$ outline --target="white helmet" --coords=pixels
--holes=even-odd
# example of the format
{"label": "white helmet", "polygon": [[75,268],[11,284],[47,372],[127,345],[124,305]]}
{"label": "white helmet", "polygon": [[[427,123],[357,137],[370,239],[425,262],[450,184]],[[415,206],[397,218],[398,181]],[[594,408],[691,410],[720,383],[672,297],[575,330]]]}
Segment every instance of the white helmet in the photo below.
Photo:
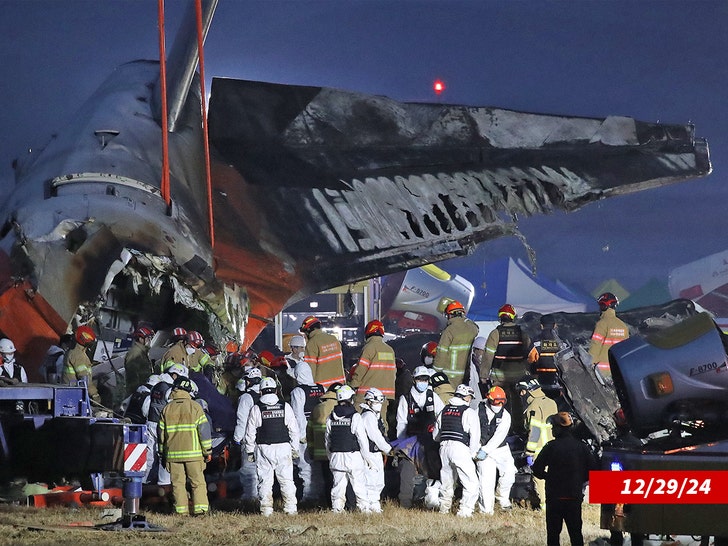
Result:
{"label": "white helmet", "polygon": [[152,376],[151,374],[147,380],[146,384],[152,387],[154,386],[161,381],[161,379],[160,375],[154,374]]}
{"label": "white helmet", "polygon": [[348,385],[342,385],[336,392],[336,397],[337,401],[346,401],[352,399],[355,395],[355,391]]}
{"label": "white helmet", "polygon": [[244,377],[248,379],[262,378],[262,373],[260,369],[255,367],[251,367],[250,369],[246,370]]}
{"label": "white helmet", "polygon": [[414,370],[412,374],[413,379],[414,378],[422,377],[426,377],[429,379],[431,375],[431,370],[428,368],[424,366],[417,366]]}
{"label": "white helmet", "polygon": [[385,398],[383,394],[379,389],[372,387],[366,391],[364,398],[365,401],[368,401],[382,403],[384,402]]}
{"label": "white helmet", "polygon": [[455,391],[455,395],[456,395],[462,398],[469,396],[473,397],[475,394],[474,390],[469,386],[465,384],[461,384],[456,387]]}
{"label": "white helmet", "polygon": [[275,392],[277,388],[276,381],[270,377],[266,377],[261,379],[260,386],[260,390],[262,394],[267,394]]}
{"label": "white helmet", "polygon": [[168,368],[166,373],[170,375],[175,374],[185,377],[189,377],[189,372],[187,367],[183,364],[175,363]]}
{"label": "white helmet", "polygon": [[191,389],[190,393],[193,398],[197,397],[199,390],[198,386],[195,381],[190,380],[191,385]]}
{"label": "white helmet", "polygon": [[291,338],[289,342],[289,346],[292,347],[296,346],[297,347],[304,347],[306,346],[306,342],[303,336],[297,335]]}
{"label": "white helmet", "polygon": [[12,354],[16,352],[16,348],[11,340],[6,338],[2,338],[4,339],[0,339],[0,353],[5,354]]}

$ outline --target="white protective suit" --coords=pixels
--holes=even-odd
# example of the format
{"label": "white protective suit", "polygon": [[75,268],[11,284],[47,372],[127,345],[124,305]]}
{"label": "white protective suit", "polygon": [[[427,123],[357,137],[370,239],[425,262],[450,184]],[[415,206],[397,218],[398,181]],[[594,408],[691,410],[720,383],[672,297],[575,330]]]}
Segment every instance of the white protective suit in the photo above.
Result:
{"label": "white protective suit", "polygon": [[367,509],[367,498],[366,479],[364,470],[366,465],[365,459],[368,448],[368,440],[361,415],[355,412],[351,418],[351,432],[356,437],[359,447],[359,451],[343,452],[331,452],[329,448],[332,423],[337,417],[333,410],[326,422],[325,443],[329,460],[329,464],[333,477],[333,485],[331,490],[332,512],[343,514],[346,500],[346,490],[349,482],[356,498],[356,505],[364,513]]}
{"label": "white protective suit", "polygon": [[[476,463],[480,482],[480,497],[479,508],[481,512],[490,515],[494,513],[494,506],[496,497],[501,507],[507,509],[511,507],[510,492],[515,481],[516,469],[512,454],[507,443],[501,446],[508,434],[511,424],[511,417],[507,410],[503,409],[501,420],[494,434],[481,448],[488,454],[485,459]],[[494,417],[495,413],[488,402],[483,401],[481,405],[485,407],[486,414],[489,421]],[[496,491],[496,470],[500,474]]]}
{"label": "white protective suit", "polygon": [[[257,497],[257,482],[256,463],[248,461],[243,453],[241,465],[239,472],[239,477],[242,487],[242,492],[241,499],[247,501],[254,501]],[[233,440],[237,443],[243,442],[250,412],[255,403],[250,393],[246,392],[240,396],[238,403],[236,425],[234,432]],[[251,387],[250,391],[257,393],[261,392],[258,384]]]}
{"label": "white protective suit", "polygon": [[[399,462],[400,481],[399,500],[400,506],[407,508],[412,506],[413,501],[425,501],[426,492],[427,488],[439,487],[438,483],[431,479],[432,485],[428,485],[426,476],[418,474],[413,462],[402,458]],[[398,401],[396,416],[396,431],[398,439],[407,437],[407,424],[409,416],[409,410],[406,398],[403,394]],[[410,391],[414,401],[422,408],[425,404],[427,392],[420,392],[413,386]],[[435,416],[439,414],[445,405],[436,393],[433,400]]]}
{"label": "white protective suit", "polygon": [[[385,484],[384,477],[384,463],[383,456],[390,453],[391,447],[380,430],[379,424],[381,420],[380,413],[374,410],[366,403],[360,404],[363,425],[368,439],[365,460],[365,477],[367,494],[366,499],[367,503],[366,508],[361,510],[376,513],[382,513],[380,499]],[[373,442],[375,446],[375,451],[371,451],[371,446],[368,442]]]}
{"label": "white protective suit", "polygon": [[[304,411],[306,400],[306,392],[297,386],[291,392],[291,404],[299,429],[300,441],[298,445],[299,455],[297,463],[299,477],[302,483],[302,501],[317,503],[322,497],[324,488],[323,471],[320,461],[314,461],[311,450],[307,449],[306,435],[307,421]],[[293,377],[299,385],[313,386],[315,384],[309,364],[300,359],[293,369]]]}
{"label": "white protective suit", "polygon": [[[143,481],[145,483],[155,483],[155,479],[158,485],[171,485],[171,477],[169,473],[159,460],[157,447],[158,443],[158,422],[147,420],[147,464]],[[166,373],[160,374],[160,383],[166,383],[171,386],[174,382],[174,378]],[[171,388],[166,392],[165,399],[169,401],[172,390]],[[149,415],[149,407],[147,407],[147,415]],[[156,477],[152,474],[156,471]]]}
{"label": "white protective suit", "polygon": [[478,476],[473,459],[480,447],[480,421],[476,410],[469,407],[463,412],[461,420],[464,433],[469,434],[469,441],[467,445],[461,441],[441,438],[444,431],[442,421],[444,413],[451,407],[469,406],[467,402],[459,396],[455,396],[450,399],[448,404],[438,416],[433,433],[433,437],[436,441],[440,441],[440,454],[442,465],[440,476],[441,480],[440,497],[440,513],[446,514],[450,513],[454,492],[455,480],[459,480],[463,488],[462,497],[457,515],[461,517],[468,517],[472,516],[479,494],[479,487]]}
{"label": "white protective suit", "polygon": [[[261,515],[268,516],[273,513],[273,493],[274,477],[278,480],[284,504],[283,509],[286,514],[292,515],[297,513],[297,504],[295,484],[293,478],[293,468],[292,453],[298,451],[299,437],[299,429],[290,405],[284,402],[284,424],[288,431],[289,441],[284,443],[264,444],[257,443],[256,438],[258,431],[263,421],[260,405],[256,404],[251,408],[245,433],[245,453],[255,453],[258,488]],[[264,405],[278,404],[279,399],[276,394],[263,394],[260,399],[260,403]]]}

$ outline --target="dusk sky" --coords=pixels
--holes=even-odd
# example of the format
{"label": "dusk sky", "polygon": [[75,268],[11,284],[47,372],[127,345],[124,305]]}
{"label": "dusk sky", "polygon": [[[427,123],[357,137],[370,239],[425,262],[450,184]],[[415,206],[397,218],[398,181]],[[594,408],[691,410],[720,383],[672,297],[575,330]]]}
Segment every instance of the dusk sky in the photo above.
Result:
{"label": "dusk sky", "polygon": [[[321,85],[388,96],[401,101],[430,101],[506,108],[531,112],[598,117],[621,114],[645,121],[696,124],[696,136],[708,139],[714,172],[706,178],[592,204],[570,215],[561,213],[521,221],[521,230],[535,251],[537,272],[589,292],[603,280],[614,277],[633,291],[653,277],[666,281],[671,268],[725,249],[725,210],[728,199],[725,170],[728,163],[728,121],[724,99],[728,83],[728,2],[693,0],[588,1],[474,0],[421,1],[373,0],[220,0],[205,49],[207,78],[218,76],[306,85]],[[157,2],[150,0],[0,0],[0,43],[3,54],[3,83],[0,89],[0,178],[4,187],[12,186],[11,161],[27,149],[44,145],[116,66],[130,60],[158,57]],[[467,262],[484,265],[507,254],[526,258],[521,242],[510,238],[483,244]],[[183,10],[181,2],[167,0],[167,33],[170,46]],[[439,100],[432,92],[432,81],[442,77],[448,88]]]}

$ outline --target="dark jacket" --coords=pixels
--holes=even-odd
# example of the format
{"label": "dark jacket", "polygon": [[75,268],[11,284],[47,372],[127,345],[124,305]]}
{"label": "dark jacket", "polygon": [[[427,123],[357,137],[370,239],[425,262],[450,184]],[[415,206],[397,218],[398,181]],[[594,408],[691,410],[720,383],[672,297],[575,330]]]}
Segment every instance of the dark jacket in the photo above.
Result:
{"label": "dark jacket", "polygon": [[532,467],[532,472],[535,477],[545,479],[546,500],[565,499],[583,500],[583,484],[589,480],[589,471],[598,469],[598,462],[592,451],[585,443],[574,437],[568,429],[563,429],[558,432],[554,431],[558,436],[543,447]]}

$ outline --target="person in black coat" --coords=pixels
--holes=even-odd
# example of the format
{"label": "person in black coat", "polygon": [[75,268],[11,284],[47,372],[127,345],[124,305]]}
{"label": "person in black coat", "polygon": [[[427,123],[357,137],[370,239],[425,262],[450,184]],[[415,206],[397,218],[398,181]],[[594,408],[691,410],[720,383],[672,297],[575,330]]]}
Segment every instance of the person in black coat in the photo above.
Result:
{"label": "person in black coat", "polygon": [[572,546],[583,546],[582,521],[581,509],[584,484],[589,480],[589,470],[598,470],[598,461],[588,445],[572,435],[573,420],[569,412],[560,412],[548,418],[553,428],[554,439],[546,444],[534,462],[532,472],[535,477],[545,479],[546,507],[547,546],[558,546],[563,523],[566,524]]}

